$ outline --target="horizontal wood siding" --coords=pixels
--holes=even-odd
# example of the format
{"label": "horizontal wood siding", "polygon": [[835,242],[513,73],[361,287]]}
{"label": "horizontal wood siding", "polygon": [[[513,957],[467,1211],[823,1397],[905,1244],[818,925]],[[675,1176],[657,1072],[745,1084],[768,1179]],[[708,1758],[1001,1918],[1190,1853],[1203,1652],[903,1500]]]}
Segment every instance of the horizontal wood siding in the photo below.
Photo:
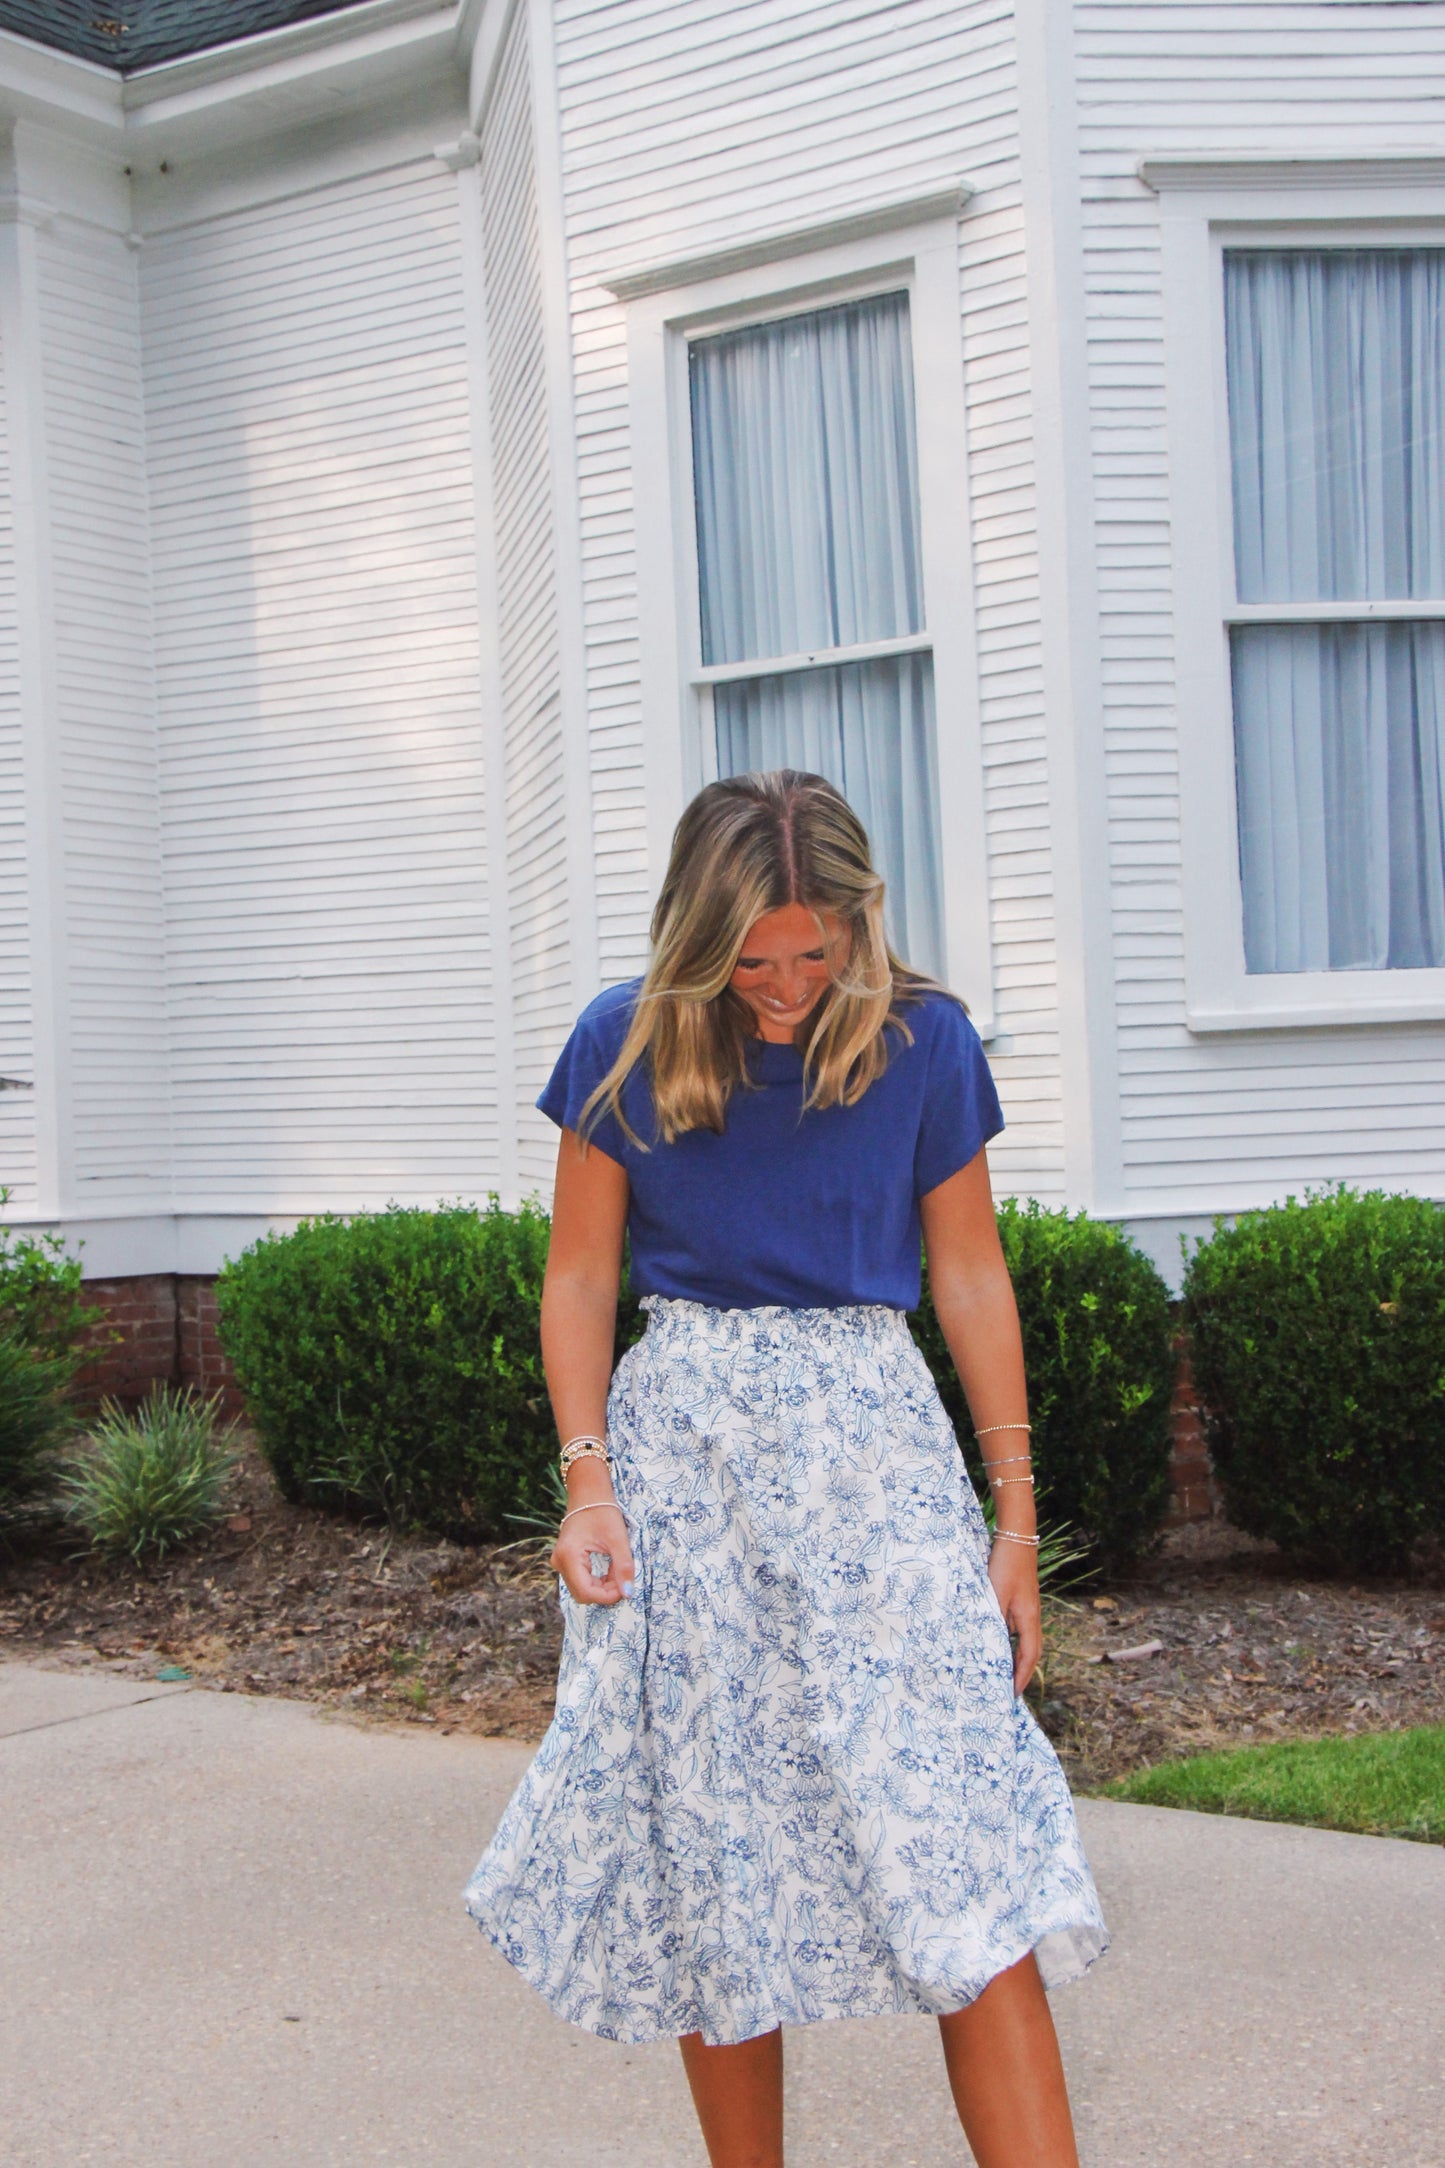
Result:
{"label": "horizontal wood siding", "polygon": [[[0,351],[0,1075],[31,1081],[34,1076],[34,1056],[24,768],[22,755],[14,545],[8,411],[4,396],[6,355]],[[0,1186],[9,1190],[9,1212],[22,1211],[36,1200],[37,1183],[34,1092],[0,1090]]]}
{"label": "horizontal wood siding", "polygon": [[1135,1209],[1207,1210],[1269,1199],[1307,1183],[1339,1178],[1445,1192],[1445,1027],[1417,1026],[1196,1038],[1185,1029],[1171,570],[1157,199],[1135,177],[1142,153],[1207,148],[1379,153],[1439,140],[1445,76],[1445,5],[1324,4],[1324,0],[1083,0],[1076,13],[1086,224],[1092,443],[1107,715],[1123,1128],[1129,1198]]}
{"label": "horizontal wood siding", "polygon": [[65,852],[73,1204],[123,1198],[164,1204],[168,1196],[169,1126],[164,926],[160,871],[148,525],[136,259],[121,237],[62,219],[39,236],[39,285]]}
{"label": "horizontal wood siding", "polygon": [[995,967],[1000,1045],[994,1064],[1011,1126],[993,1152],[1002,1187],[1051,1197],[1060,1185],[1057,983],[1052,930],[1046,773],[1041,708],[1030,392],[1010,9],[996,0],[821,0],[788,9],[726,0],[557,0],[556,28],[580,453],[588,684],[602,968],[609,981],[635,972],[644,953],[650,899],[643,848],[643,766],[624,314],[605,286],[620,271],[742,242],[966,178],[976,192],[960,225],[960,308],[968,414]]}
{"label": "horizontal wood siding", "polygon": [[525,0],[514,11],[499,58],[495,86],[484,125],[481,179],[499,644],[507,753],[507,892],[512,948],[516,1122],[521,1187],[549,1189],[555,1160],[555,1133],[534,1106],[573,1020],[558,620],[535,152]]}
{"label": "horizontal wood siding", "polygon": [[498,1116],[492,1058],[473,490],[455,179],[428,160],[158,236],[143,256],[178,1193],[183,1207],[287,1210],[478,1194],[496,1179]]}

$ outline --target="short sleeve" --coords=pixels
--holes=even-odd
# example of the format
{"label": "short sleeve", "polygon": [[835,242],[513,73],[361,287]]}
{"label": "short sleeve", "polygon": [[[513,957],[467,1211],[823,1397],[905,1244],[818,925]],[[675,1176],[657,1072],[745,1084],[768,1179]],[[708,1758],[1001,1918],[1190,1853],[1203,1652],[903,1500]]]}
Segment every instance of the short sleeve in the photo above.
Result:
{"label": "short sleeve", "polygon": [[1004,1128],[1002,1110],[979,1036],[960,1004],[950,998],[934,997],[930,1000],[928,1062],[914,1163],[914,1194],[920,1198],[968,1164],[980,1149]]}
{"label": "short sleeve", "polygon": [[[588,1099],[612,1067],[626,1034],[630,1018],[630,1004],[624,1007],[605,996],[585,1010],[574,1027],[536,1104],[558,1127],[578,1130]],[[605,1154],[621,1163],[627,1158],[627,1138],[613,1113],[605,1111],[594,1117],[587,1135]]]}

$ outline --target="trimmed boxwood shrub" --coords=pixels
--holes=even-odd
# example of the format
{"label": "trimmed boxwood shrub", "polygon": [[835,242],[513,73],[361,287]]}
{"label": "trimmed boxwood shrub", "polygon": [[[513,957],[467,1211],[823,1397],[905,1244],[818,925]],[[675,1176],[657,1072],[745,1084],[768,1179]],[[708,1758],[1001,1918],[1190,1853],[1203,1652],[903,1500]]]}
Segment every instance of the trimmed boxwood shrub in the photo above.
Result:
{"label": "trimmed boxwood shrub", "polygon": [[[28,1234],[0,1227],[0,1331],[9,1332],[32,1353],[59,1367],[51,1382],[68,1383],[81,1360],[83,1336],[96,1319],[82,1299],[82,1265],[79,1257],[67,1253],[62,1236],[54,1233]],[[8,1192],[0,1188],[0,1206],[7,1200]]]}
{"label": "trimmed boxwood shrub", "polygon": [[1445,1213],[1427,1200],[1340,1188],[1242,1214],[1195,1249],[1186,1269],[1185,1310],[1207,1435],[1231,1520],[1250,1533],[1274,1539],[1290,1559],[1330,1571],[1391,1572],[1404,1568],[1416,1538],[1445,1533]]}
{"label": "trimmed boxwood shrub", "polygon": [[[545,1516],[552,1508],[556,1442],[540,1357],[540,1294],[549,1236],[549,1219],[534,1203],[509,1213],[492,1197],[483,1210],[461,1204],[430,1210],[395,1207],[346,1219],[328,1215],[304,1222],[293,1234],[268,1234],[226,1267],[218,1283],[219,1329],[263,1449],[286,1497],[462,1538],[512,1538],[515,1516]],[[619,1347],[640,1329],[636,1303],[624,1296],[619,1315]]]}
{"label": "trimmed boxwood shrub", "polygon": [[64,1359],[38,1352],[13,1331],[0,1326],[0,1532],[46,1505],[56,1486],[58,1453],[74,1424],[64,1394],[73,1369]]}
{"label": "trimmed boxwood shrub", "polygon": [[[1032,1449],[1044,1521],[1067,1523],[1083,1540],[1094,1563],[1113,1567],[1139,1557],[1157,1534],[1170,1501],[1170,1408],[1174,1374],[1169,1296],[1154,1264],[1113,1224],[1031,1202],[1004,1201],[998,1212],[999,1231],[1019,1307],[1033,1427]],[[929,1296],[925,1275],[924,1301],[910,1321],[962,1443],[975,1481],[982,1489],[981,1459],[968,1410]]]}

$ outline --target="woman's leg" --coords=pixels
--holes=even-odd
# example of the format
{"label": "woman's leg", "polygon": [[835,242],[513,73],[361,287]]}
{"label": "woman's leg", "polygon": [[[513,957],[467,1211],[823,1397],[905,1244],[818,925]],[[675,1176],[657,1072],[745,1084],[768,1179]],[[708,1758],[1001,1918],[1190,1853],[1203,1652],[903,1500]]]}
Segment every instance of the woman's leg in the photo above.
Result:
{"label": "woman's leg", "polygon": [[961,2122],[979,2168],[1079,2168],[1062,2064],[1052,2018],[1033,1954],[995,1978],[972,2004],[939,2020],[948,2077]]}
{"label": "woman's leg", "polygon": [[783,2058],[781,2030],[776,2030],[736,2045],[706,2046],[697,2032],[680,2038],[683,2061],[712,2168],[783,2168]]}

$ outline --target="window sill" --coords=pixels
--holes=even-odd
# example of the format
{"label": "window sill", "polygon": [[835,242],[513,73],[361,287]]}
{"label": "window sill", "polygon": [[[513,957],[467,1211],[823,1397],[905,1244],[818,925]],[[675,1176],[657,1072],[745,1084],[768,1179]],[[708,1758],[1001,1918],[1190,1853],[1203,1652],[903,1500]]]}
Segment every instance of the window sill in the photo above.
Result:
{"label": "window sill", "polygon": [[[1203,1036],[1243,1031],[1417,1023],[1445,1020],[1445,970],[1434,969],[1388,975],[1394,983],[1372,990],[1326,992],[1317,989],[1318,974],[1299,975],[1317,981],[1291,998],[1277,982],[1262,981],[1230,1002],[1207,1006],[1187,1005],[1186,1024],[1190,1032]],[[1408,990],[1397,982],[1406,977],[1423,982]]]}

